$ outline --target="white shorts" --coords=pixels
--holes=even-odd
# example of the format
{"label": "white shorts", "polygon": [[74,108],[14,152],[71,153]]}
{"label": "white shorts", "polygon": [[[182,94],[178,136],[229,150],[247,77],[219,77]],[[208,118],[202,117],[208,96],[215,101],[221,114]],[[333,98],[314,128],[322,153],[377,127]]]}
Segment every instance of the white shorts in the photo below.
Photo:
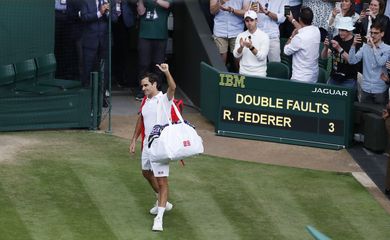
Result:
{"label": "white shorts", "polygon": [[145,142],[141,156],[141,164],[142,170],[152,170],[154,174],[155,177],[165,177],[169,176],[169,162],[153,162],[149,160],[149,154],[150,154],[146,139],[143,141]]}

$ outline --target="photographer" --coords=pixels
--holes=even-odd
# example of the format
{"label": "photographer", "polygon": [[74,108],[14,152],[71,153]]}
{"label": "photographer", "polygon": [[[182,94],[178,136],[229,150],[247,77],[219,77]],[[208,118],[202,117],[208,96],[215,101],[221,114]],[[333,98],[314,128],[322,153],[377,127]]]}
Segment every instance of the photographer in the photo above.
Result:
{"label": "photographer", "polygon": [[332,58],[332,68],[328,84],[341,86],[345,87],[356,88],[357,72],[358,70],[356,64],[350,64],[348,60],[349,55],[348,53],[353,43],[354,37],[352,33],[353,28],[353,19],[350,17],[341,17],[337,19],[337,20],[335,25],[339,32],[339,34],[330,40],[326,38],[324,43],[324,47],[321,53],[321,58],[324,59],[328,58],[330,55]]}
{"label": "photographer", "polygon": [[356,45],[362,43],[362,37],[358,34],[354,37],[354,41],[350,50],[348,60],[350,64],[355,64],[362,60],[363,60],[363,77],[361,85],[362,92],[361,93],[360,102],[367,103],[371,103],[385,105],[387,101],[387,86],[381,77],[382,73],[385,72],[385,64],[389,57],[390,46],[382,42],[382,38],[384,35],[384,26],[379,22],[374,22],[371,26],[371,36],[367,37],[367,42],[356,53]]}
{"label": "photographer", "polygon": [[353,33],[357,33],[363,36],[370,36],[369,32],[370,32],[371,27],[374,23],[379,22],[384,26],[384,36],[383,40],[386,44],[390,44],[390,21],[388,17],[384,15],[385,5],[385,4],[384,0],[371,0],[368,8],[361,11],[360,16],[358,20],[355,24],[355,32]]}

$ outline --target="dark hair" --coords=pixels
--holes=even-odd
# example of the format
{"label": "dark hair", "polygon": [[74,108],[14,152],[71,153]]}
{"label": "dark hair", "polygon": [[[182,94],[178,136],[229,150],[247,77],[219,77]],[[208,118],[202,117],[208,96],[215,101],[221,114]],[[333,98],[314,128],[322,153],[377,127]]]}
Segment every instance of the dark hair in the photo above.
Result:
{"label": "dark hair", "polygon": [[313,14],[312,10],[308,7],[302,7],[300,11],[299,19],[306,25],[311,25],[313,20]]}
{"label": "dark hair", "polygon": [[385,25],[383,19],[375,19],[377,20],[373,22],[370,28],[370,29],[374,28],[380,30],[380,32],[385,32],[386,28],[386,23]]}
{"label": "dark hair", "polygon": [[141,77],[139,81],[141,82],[143,79],[148,78],[148,80],[151,84],[156,83],[157,83],[157,88],[159,88],[160,84],[160,79],[158,75],[154,73],[146,73],[146,74],[142,76],[144,77]]}
{"label": "dark hair", "polygon": [[347,12],[346,11],[346,15],[343,17],[353,17],[355,13],[355,2],[354,0],[350,0],[348,1],[352,4],[351,5]]}
{"label": "dark hair", "polygon": [[[378,14],[384,14],[385,8],[385,4],[384,0],[374,0],[376,1],[379,3],[379,10]],[[373,1],[373,0],[371,0],[370,3]]]}

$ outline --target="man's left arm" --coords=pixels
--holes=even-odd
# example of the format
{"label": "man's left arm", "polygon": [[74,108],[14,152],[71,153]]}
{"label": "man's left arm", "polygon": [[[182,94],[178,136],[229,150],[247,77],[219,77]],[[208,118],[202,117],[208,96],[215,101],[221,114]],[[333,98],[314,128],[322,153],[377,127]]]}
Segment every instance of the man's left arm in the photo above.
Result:
{"label": "man's left arm", "polygon": [[261,41],[259,48],[260,49],[253,48],[251,51],[256,57],[258,61],[262,61],[267,59],[268,54],[269,50],[270,41],[268,36],[265,36]]}

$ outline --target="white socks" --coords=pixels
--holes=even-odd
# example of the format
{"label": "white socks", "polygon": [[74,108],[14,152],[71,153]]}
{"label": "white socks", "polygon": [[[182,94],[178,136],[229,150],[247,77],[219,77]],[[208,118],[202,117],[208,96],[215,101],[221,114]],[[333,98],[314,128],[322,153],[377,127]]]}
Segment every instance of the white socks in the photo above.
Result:
{"label": "white socks", "polygon": [[158,211],[157,216],[158,217],[162,219],[165,211],[165,207],[158,207]]}

